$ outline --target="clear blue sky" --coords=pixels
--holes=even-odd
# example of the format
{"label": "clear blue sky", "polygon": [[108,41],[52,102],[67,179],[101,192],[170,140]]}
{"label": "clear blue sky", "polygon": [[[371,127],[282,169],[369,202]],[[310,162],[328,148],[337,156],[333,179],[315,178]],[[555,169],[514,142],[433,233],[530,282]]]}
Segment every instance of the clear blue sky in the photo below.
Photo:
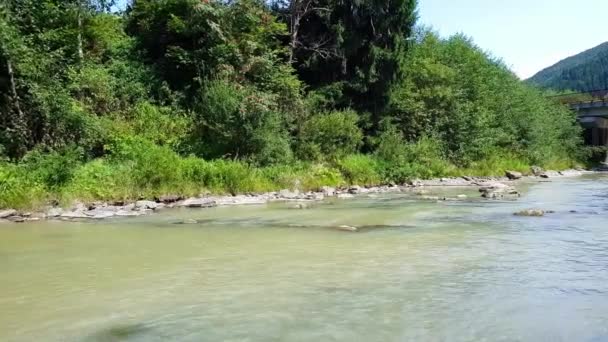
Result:
{"label": "clear blue sky", "polygon": [[507,65],[518,75],[523,78],[531,76],[538,71],[562,59],[598,45],[608,40],[608,0],[419,0],[419,23],[431,26],[443,36],[447,36],[460,32],[472,37],[481,48],[504,60]]}

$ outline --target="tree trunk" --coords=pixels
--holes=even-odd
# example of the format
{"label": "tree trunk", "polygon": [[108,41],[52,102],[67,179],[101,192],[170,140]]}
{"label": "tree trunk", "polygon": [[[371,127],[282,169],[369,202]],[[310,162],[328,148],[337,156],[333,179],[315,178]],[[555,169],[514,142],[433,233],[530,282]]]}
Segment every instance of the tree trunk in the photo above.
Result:
{"label": "tree trunk", "polygon": [[14,71],[10,58],[6,56],[6,61],[8,74],[9,78],[9,83],[13,105],[18,116],[16,121],[20,124],[24,123],[25,116],[21,108],[20,100],[18,95],[15,78]]}
{"label": "tree trunk", "polygon": [[79,62],[82,63],[84,59],[83,45],[82,36],[83,27],[82,18],[82,1],[78,0],[77,21],[78,29],[77,42],[77,46]]}
{"label": "tree trunk", "polygon": [[294,61],[295,52],[297,45],[298,35],[300,24],[301,17],[301,13],[299,13],[299,4],[300,0],[293,0],[290,7],[291,7],[290,11],[291,19],[290,45],[290,51],[289,60],[290,66]]}

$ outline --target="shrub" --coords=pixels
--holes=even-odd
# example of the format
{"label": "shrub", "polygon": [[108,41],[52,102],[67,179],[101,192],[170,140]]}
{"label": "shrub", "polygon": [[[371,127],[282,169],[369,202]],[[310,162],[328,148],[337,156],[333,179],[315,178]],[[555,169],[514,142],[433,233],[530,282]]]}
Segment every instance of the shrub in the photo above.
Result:
{"label": "shrub", "polygon": [[356,153],[358,149],[362,144],[363,134],[361,130],[357,125],[358,121],[358,116],[356,112],[349,110],[345,111],[337,111],[314,116],[305,123],[300,135],[299,148],[300,155],[306,159],[313,160],[336,160],[346,155]]}
{"label": "shrub", "polygon": [[47,195],[43,185],[31,179],[23,168],[14,164],[0,162],[0,208],[23,208],[32,207],[45,202]]}
{"label": "shrub", "polygon": [[382,181],[382,177],[378,171],[379,169],[379,165],[376,159],[373,156],[357,154],[359,155],[350,155],[340,160],[338,163],[339,168],[347,182],[351,184],[366,185],[377,185]]}
{"label": "shrub", "polygon": [[29,153],[22,159],[21,164],[22,168],[31,178],[50,189],[56,189],[67,183],[73,178],[74,172],[81,163],[83,156],[83,151],[79,148],[72,147],[61,150],[46,152],[38,149]]}

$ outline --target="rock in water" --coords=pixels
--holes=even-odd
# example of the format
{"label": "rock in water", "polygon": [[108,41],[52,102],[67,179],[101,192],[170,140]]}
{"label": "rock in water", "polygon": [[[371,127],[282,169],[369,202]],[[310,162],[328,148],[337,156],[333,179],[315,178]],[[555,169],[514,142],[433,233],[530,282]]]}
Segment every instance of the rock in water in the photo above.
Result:
{"label": "rock in water", "polygon": [[279,197],[283,199],[295,199],[299,198],[300,194],[299,190],[292,191],[288,189],[284,189],[280,191],[279,192]]}
{"label": "rock in water", "polygon": [[358,230],[358,228],[351,226],[346,225],[342,225],[335,228],[338,229],[336,230],[351,232],[357,232]]}
{"label": "rock in water", "polygon": [[158,201],[162,203],[167,204],[178,202],[178,201],[183,199],[181,196],[177,195],[167,195],[163,196],[162,195],[159,199],[158,197]]}
{"label": "rock in water", "polygon": [[352,185],[348,190],[349,193],[355,195],[353,194],[358,194],[362,192],[362,188],[360,186],[356,185]]}
{"label": "rock in water", "polygon": [[478,190],[482,193],[482,197],[487,198],[495,199],[504,197],[508,195],[513,196],[519,196],[518,191],[514,188],[502,183],[496,182],[492,182],[487,184]]}
{"label": "rock in water", "polygon": [[158,203],[151,201],[144,200],[140,200],[135,203],[135,209],[140,210],[151,209],[153,210],[157,208],[158,207]]}
{"label": "rock in water", "polygon": [[321,189],[322,194],[327,197],[331,197],[335,196],[336,192],[336,189],[332,187],[324,186]]}
{"label": "rock in water", "polygon": [[532,166],[530,172],[531,170],[532,175],[537,176],[541,176],[541,175],[544,171],[541,167],[537,166]]}
{"label": "rock in water", "polygon": [[514,180],[521,179],[523,176],[523,174],[519,172],[515,171],[506,171],[505,173],[507,178],[511,179],[509,180]]}
{"label": "rock in water", "polygon": [[53,218],[61,216],[63,213],[63,209],[59,208],[51,208],[47,211],[46,216],[49,217]]}
{"label": "rock in water", "polygon": [[542,172],[539,176],[542,178],[546,178],[544,179],[550,178],[557,177],[561,176],[559,175],[561,174],[555,171],[544,171],[546,172]]}
{"label": "rock in water", "polygon": [[542,210],[536,209],[528,209],[515,213],[514,215],[518,216],[533,217],[540,217],[544,216],[546,212]]}
{"label": "rock in water", "polygon": [[181,205],[182,206],[190,208],[208,208],[217,206],[217,202],[214,200],[206,198],[191,198],[182,202]]}
{"label": "rock in water", "polygon": [[13,209],[7,209],[5,210],[1,210],[0,213],[0,219],[4,219],[15,215],[17,214],[17,211]]}

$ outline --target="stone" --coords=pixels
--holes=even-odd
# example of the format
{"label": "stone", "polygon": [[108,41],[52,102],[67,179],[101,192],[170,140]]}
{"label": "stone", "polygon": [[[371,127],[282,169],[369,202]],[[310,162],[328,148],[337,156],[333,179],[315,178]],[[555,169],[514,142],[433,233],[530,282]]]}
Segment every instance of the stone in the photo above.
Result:
{"label": "stone", "polygon": [[349,187],[348,191],[349,193],[355,195],[353,194],[358,194],[362,192],[362,188],[360,186],[356,185],[353,185]]}
{"label": "stone", "polygon": [[61,216],[63,213],[63,209],[61,208],[51,208],[46,212],[47,217],[53,218]]}
{"label": "stone", "polygon": [[327,186],[323,186],[321,189],[321,193],[325,196],[328,197],[332,197],[336,195],[336,189],[332,187]]}
{"label": "stone", "polygon": [[115,212],[115,215],[121,217],[135,217],[143,215],[143,212],[141,211],[123,210],[119,210]]}
{"label": "stone", "polygon": [[532,174],[532,175],[536,176],[540,176],[544,171],[541,167],[537,166],[532,166],[530,170]]}
{"label": "stone", "polygon": [[309,203],[297,203],[290,206],[289,205],[289,209],[310,209],[311,207]]}
{"label": "stone", "polygon": [[497,182],[487,182],[478,190],[482,193],[482,197],[491,199],[502,198],[508,195],[515,196],[519,196],[519,192],[514,188],[510,186],[503,183]]}
{"label": "stone", "polygon": [[153,201],[144,200],[140,200],[140,201],[135,202],[135,209],[138,210],[152,209],[152,210],[156,209],[159,205],[159,204]]}
{"label": "stone", "polygon": [[172,223],[177,225],[194,224],[198,224],[199,222],[197,220],[193,219],[186,219]]}
{"label": "stone", "polygon": [[83,211],[78,210],[74,210],[74,211],[63,212],[60,216],[62,218],[72,219],[89,218],[90,216],[85,214]]}
{"label": "stone", "polygon": [[281,198],[286,199],[295,199],[299,198],[300,194],[299,190],[292,191],[288,189],[284,189],[280,191],[279,192],[278,196]]}
{"label": "stone", "polygon": [[342,199],[349,199],[354,198],[354,195],[353,195],[349,193],[342,193],[337,195],[337,198]]}
{"label": "stone", "polygon": [[22,216],[16,215],[12,216],[10,216],[6,218],[8,220],[12,222],[21,223],[26,221],[26,218]]}
{"label": "stone", "polygon": [[528,210],[523,210],[519,212],[517,212],[513,215],[519,216],[532,217],[540,217],[544,216],[546,212],[542,210],[536,209],[526,209]]}
{"label": "stone", "polygon": [[542,172],[539,176],[542,178],[548,179],[549,178],[559,177],[560,175],[557,171],[553,171],[550,170]]}
{"label": "stone", "polygon": [[161,196],[158,198],[158,202],[160,202],[166,204],[174,203],[179,201],[183,199],[184,198],[178,195],[163,195],[165,196]]}
{"label": "stone", "polygon": [[13,209],[7,209],[5,210],[1,210],[0,213],[0,219],[4,219],[15,215],[17,214],[17,211]]}
{"label": "stone", "polygon": [[461,194],[456,196],[458,199],[464,199],[468,198],[468,196],[464,194]]}
{"label": "stone", "polygon": [[342,226],[338,226],[334,228],[341,231],[352,232],[357,232],[358,230],[358,228],[353,226],[344,225],[340,225]]}
{"label": "stone", "polygon": [[560,175],[566,177],[573,177],[582,176],[583,174],[583,172],[582,171],[573,169],[574,170],[566,170],[559,172]]}
{"label": "stone", "polygon": [[207,198],[190,198],[186,200],[184,200],[181,204],[181,206],[191,208],[208,208],[217,206],[217,202],[215,200]]}
{"label": "stone", "polygon": [[513,180],[521,179],[523,176],[523,174],[519,172],[515,171],[506,171],[505,174],[508,179]]}

